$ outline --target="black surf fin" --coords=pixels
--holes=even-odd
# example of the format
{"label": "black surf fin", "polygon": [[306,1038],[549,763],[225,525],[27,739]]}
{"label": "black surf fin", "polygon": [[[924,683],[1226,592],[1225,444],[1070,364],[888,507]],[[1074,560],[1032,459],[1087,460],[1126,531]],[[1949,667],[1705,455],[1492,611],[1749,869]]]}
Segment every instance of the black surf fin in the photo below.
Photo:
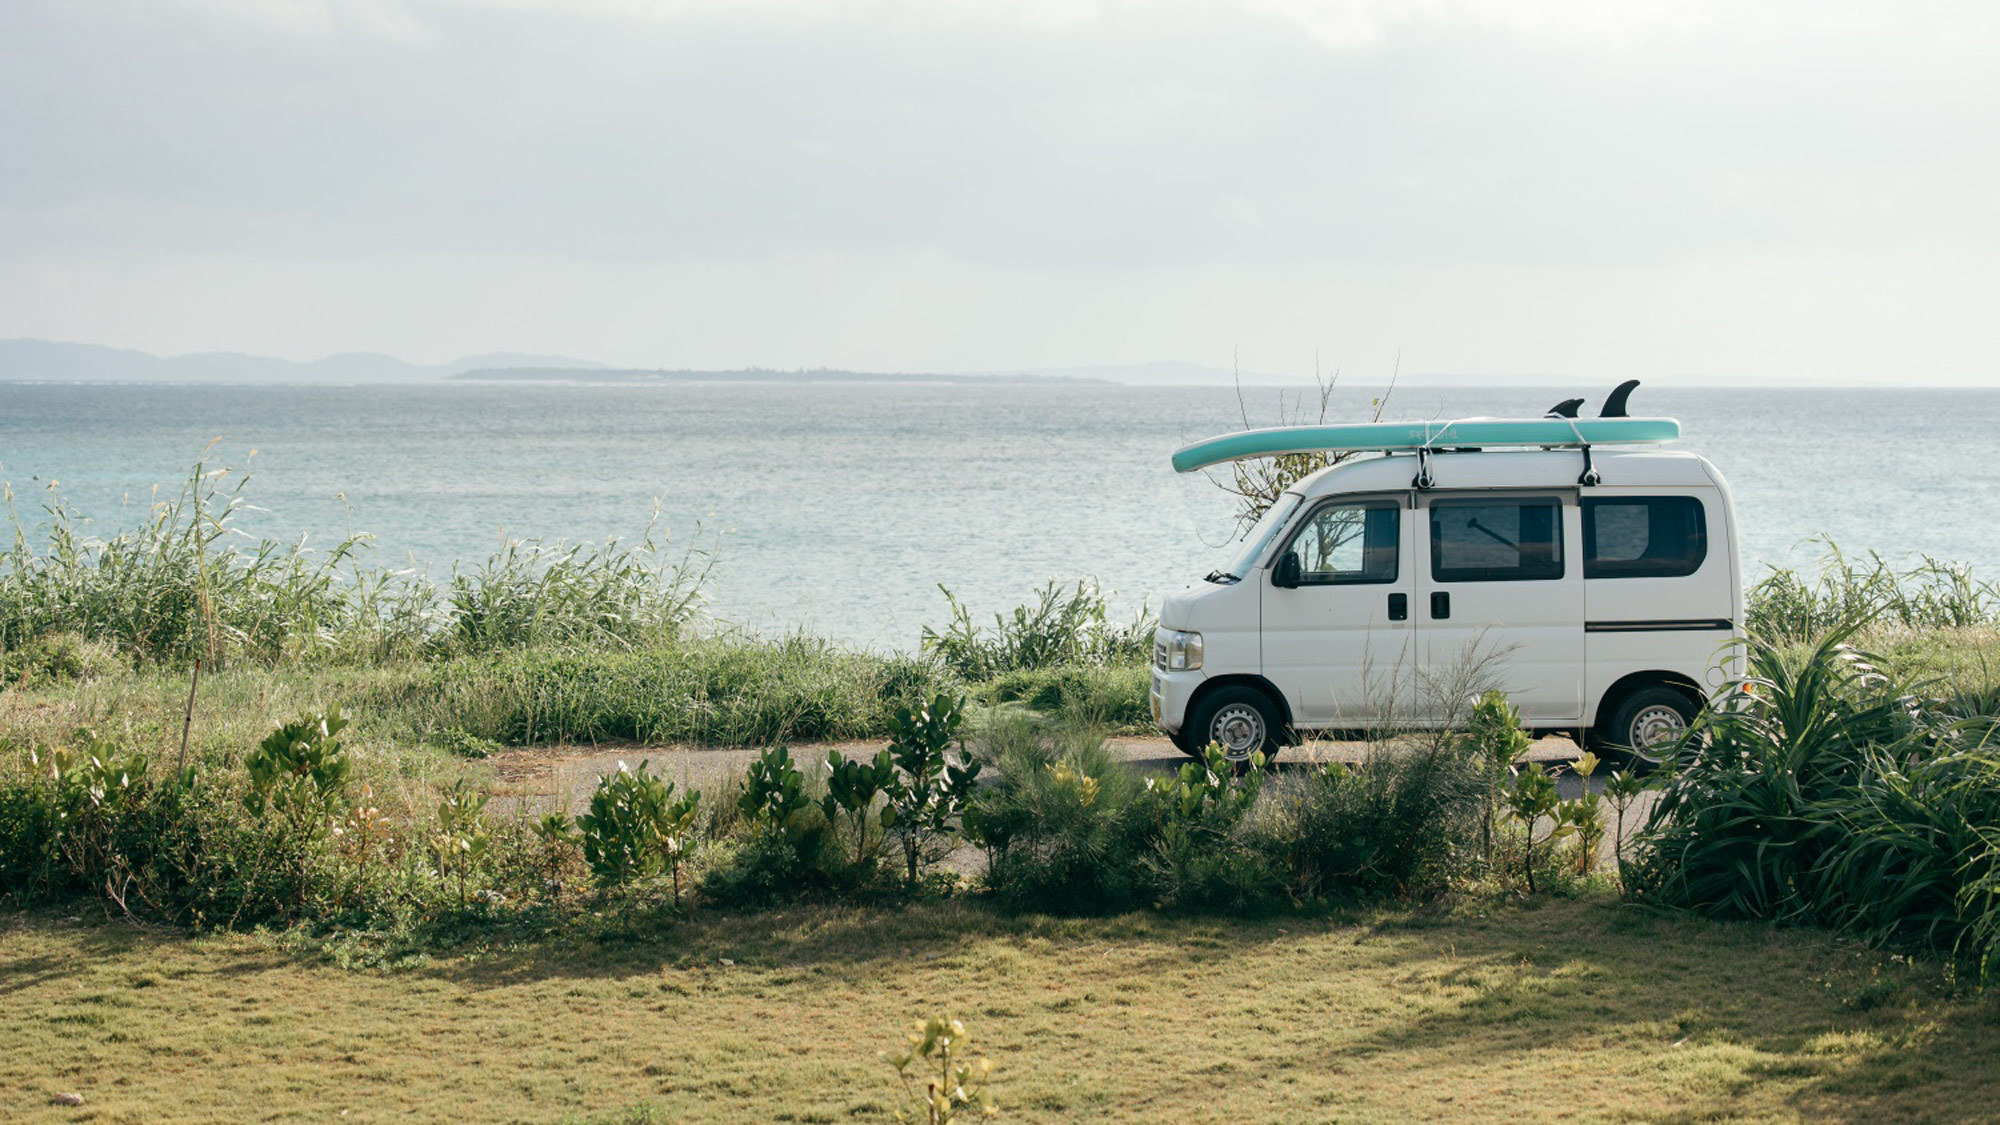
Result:
{"label": "black surf fin", "polygon": [[1598,416],[1606,418],[1628,417],[1627,403],[1631,394],[1640,384],[1640,380],[1632,379],[1620,384],[1608,395]]}
{"label": "black surf fin", "polygon": [[1550,408],[1545,417],[1577,418],[1579,409],[1585,400],[1579,397],[1564,400]]}

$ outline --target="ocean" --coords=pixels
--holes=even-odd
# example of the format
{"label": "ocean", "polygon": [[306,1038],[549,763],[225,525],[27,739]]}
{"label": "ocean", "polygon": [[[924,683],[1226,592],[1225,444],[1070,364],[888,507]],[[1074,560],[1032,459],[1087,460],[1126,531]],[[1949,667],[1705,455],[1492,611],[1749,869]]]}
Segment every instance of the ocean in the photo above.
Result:
{"label": "ocean", "polygon": [[[175,491],[196,459],[251,475],[241,531],[325,548],[358,531],[372,536],[371,564],[447,574],[454,563],[477,564],[505,538],[593,540],[642,534],[656,503],[673,542],[713,552],[709,613],[766,633],[803,627],[860,648],[907,649],[948,614],[940,583],[981,615],[1014,607],[1047,579],[1097,579],[1122,615],[1158,600],[1223,562],[1234,530],[1231,500],[1203,475],[1177,476],[1167,463],[1174,447],[1244,424],[1234,388],[1093,385],[699,384],[636,386],[446,383],[395,386],[0,384],[0,467],[22,519],[33,527],[51,484],[103,534],[142,521],[155,491]],[[2000,578],[2000,390],[1858,390],[1641,387],[1633,412],[1680,418],[1686,447],[1709,456],[1733,485],[1750,578],[1777,566],[1816,566],[1823,536],[1854,556],[1873,550],[1901,565],[1927,555],[1971,563],[1980,575]],[[1580,389],[1403,386],[1392,392],[1385,417],[1533,416]],[[1338,389],[1329,418],[1366,421],[1379,388]],[[1281,421],[1278,388],[1245,387],[1242,402],[1255,426]]]}

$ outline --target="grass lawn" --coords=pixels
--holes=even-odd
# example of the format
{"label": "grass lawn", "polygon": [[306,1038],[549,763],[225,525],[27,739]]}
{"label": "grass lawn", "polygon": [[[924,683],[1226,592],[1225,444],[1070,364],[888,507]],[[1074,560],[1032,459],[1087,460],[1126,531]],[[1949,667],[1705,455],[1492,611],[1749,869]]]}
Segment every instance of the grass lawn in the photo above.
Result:
{"label": "grass lawn", "polygon": [[[814,1121],[883,1120],[895,1102],[892,1072],[879,1058],[920,1015],[945,1011],[965,1019],[977,1050],[992,1057],[1004,1121],[1788,1120],[1991,1120],[2000,1102],[2000,999],[1942,996],[1936,972],[1815,933],[1657,918],[1606,902],[1545,900],[1522,905],[1472,899],[1447,913],[1241,922],[1134,916],[1092,921],[1002,917],[973,902],[888,911],[843,907],[703,918],[638,938],[455,953],[396,970],[348,970],[264,936],[199,938],[36,912],[0,918],[0,1117],[12,1120],[395,1120]],[[59,1090],[84,1094],[82,1109],[51,1105]]]}

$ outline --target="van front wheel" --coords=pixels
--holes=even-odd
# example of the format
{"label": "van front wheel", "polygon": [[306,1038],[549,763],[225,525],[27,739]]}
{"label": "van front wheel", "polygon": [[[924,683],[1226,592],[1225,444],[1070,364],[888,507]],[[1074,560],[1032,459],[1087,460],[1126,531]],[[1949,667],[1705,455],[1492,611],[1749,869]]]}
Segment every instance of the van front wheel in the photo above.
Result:
{"label": "van front wheel", "polygon": [[1199,755],[1210,743],[1220,744],[1229,760],[1238,763],[1246,762],[1252,754],[1262,752],[1269,761],[1279,750],[1281,721],[1269,699],[1253,688],[1242,686],[1224,686],[1207,695],[1194,711],[1189,726],[1192,737],[1185,740],[1190,753]]}
{"label": "van front wheel", "polygon": [[1635,766],[1654,766],[1674,754],[1699,711],[1700,705],[1689,693],[1681,689],[1662,685],[1643,688],[1631,693],[1621,700],[1599,737],[1608,747],[1629,756]]}

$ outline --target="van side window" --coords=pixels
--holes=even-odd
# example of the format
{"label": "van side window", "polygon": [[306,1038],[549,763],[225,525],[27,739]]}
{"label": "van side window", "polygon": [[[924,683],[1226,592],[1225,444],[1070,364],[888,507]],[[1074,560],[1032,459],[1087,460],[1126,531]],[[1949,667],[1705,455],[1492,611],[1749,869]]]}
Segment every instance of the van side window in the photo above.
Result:
{"label": "van side window", "polygon": [[1398,576],[1399,558],[1400,507],[1391,500],[1329,505],[1314,511],[1290,542],[1288,550],[1297,555],[1300,562],[1302,584],[1354,584],[1394,582]]}
{"label": "van side window", "polygon": [[1517,500],[1486,499],[1442,500],[1430,504],[1431,564],[1433,580],[1440,582],[1514,581],[1559,579],[1564,576],[1560,501],[1553,498],[1533,498]]}
{"label": "van side window", "polygon": [[1594,497],[1581,500],[1586,578],[1675,577],[1690,575],[1700,568],[1706,556],[1705,515],[1701,501],[1695,497],[1672,496],[1664,497]]}

